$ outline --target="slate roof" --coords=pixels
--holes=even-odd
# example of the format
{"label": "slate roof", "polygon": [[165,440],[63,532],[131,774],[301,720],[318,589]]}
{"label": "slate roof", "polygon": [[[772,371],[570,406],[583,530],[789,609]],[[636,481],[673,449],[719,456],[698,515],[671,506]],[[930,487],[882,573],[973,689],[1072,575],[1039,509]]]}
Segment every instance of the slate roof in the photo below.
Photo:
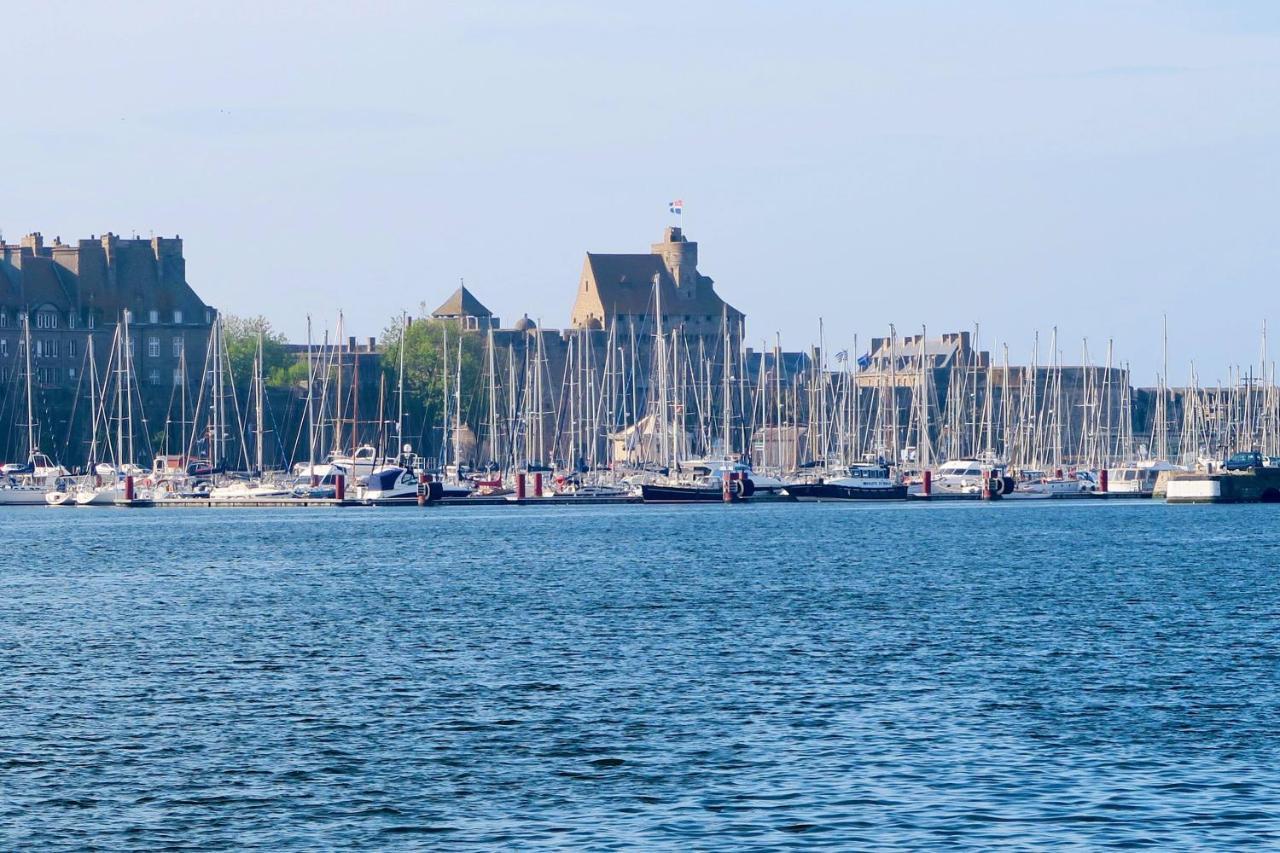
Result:
{"label": "slate roof", "polygon": [[464,285],[459,287],[445,302],[432,312],[432,317],[459,317],[463,316],[484,317],[492,317],[492,312],[483,305]]}
{"label": "slate roof", "polygon": [[[602,254],[588,253],[586,265],[606,315],[651,313],[655,307],[653,277],[655,272],[659,277],[664,314],[686,314],[720,316],[726,303],[713,291],[711,279],[701,275],[692,298],[678,289],[660,255],[654,254]],[[730,306],[730,315],[740,313]]]}

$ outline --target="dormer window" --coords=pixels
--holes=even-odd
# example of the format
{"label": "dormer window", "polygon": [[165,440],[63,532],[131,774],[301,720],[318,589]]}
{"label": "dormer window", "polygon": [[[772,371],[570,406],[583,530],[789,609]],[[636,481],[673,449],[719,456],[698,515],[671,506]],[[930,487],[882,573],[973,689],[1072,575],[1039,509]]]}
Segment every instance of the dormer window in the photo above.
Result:
{"label": "dormer window", "polygon": [[173,312],[173,324],[181,324],[183,321],[183,312],[179,309],[175,309]]}
{"label": "dormer window", "polygon": [[58,316],[57,312],[48,310],[42,310],[37,312],[36,317],[36,327],[39,329],[56,329],[58,326]]}
{"label": "dormer window", "polygon": [[155,309],[150,309],[148,316],[149,317],[148,322],[152,324],[156,324],[160,322],[159,317],[159,311]]}

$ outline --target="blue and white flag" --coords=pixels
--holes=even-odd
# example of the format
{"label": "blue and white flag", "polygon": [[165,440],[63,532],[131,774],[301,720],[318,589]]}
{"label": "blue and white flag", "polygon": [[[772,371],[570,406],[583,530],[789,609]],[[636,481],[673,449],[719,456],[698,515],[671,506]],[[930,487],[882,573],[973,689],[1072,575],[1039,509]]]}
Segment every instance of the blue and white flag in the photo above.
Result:
{"label": "blue and white flag", "polygon": [[670,202],[669,205],[670,212],[671,212],[678,216],[682,215],[684,201],[678,199]]}

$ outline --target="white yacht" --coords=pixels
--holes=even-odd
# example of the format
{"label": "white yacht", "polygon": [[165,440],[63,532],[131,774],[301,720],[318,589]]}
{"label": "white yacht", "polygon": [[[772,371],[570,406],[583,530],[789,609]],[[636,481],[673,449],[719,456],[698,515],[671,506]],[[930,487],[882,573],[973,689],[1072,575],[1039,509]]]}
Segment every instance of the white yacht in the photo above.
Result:
{"label": "white yacht", "polygon": [[1131,495],[1135,497],[1152,497],[1161,472],[1179,470],[1176,466],[1164,460],[1143,460],[1126,463],[1108,472],[1108,492]]}
{"label": "white yacht", "polygon": [[[998,483],[997,494],[1007,491],[1009,484],[1003,474],[1003,466],[975,459],[950,460],[940,466],[931,476],[931,494],[938,495],[981,497],[985,479],[994,471],[993,482]],[[909,488],[910,495],[923,495],[923,483],[914,483]]]}

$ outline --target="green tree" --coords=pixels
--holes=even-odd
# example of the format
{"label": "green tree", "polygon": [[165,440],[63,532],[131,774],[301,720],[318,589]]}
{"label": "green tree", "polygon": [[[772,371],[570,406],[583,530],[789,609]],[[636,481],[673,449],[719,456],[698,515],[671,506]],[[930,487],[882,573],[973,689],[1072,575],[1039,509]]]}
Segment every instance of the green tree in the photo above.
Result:
{"label": "green tree", "polygon": [[[268,320],[262,316],[250,317],[224,315],[222,319],[226,347],[231,369],[237,388],[243,389],[248,387],[252,379],[254,362],[257,356],[259,336],[261,334],[263,355],[263,374],[270,387],[281,387],[289,384],[294,375],[297,359],[287,350],[287,338],[281,333],[275,331]],[[301,377],[306,377],[305,363],[301,369]]]}
{"label": "green tree", "polygon": [[[461,353],[462,420],[474,427],[481,395],[480,380],[484,356],[485,338],[481,333],[464,331],[458,322],[421,318],[412,321],[405,337],[403,319],[396,317],[382,333],[383,368],[386,374],[389,394],[394,395],[397,386],[401,344],[404,337],[405,437],[423,452],[434,453],[439,449],[441,417],[444,410],[446,385],[449,390],[449,408],[453,409],[458,378],[458,360]],[[446,381],[444,344],[448,341],[448,376]],[[395,411],[393,401],[389,411]]]}

